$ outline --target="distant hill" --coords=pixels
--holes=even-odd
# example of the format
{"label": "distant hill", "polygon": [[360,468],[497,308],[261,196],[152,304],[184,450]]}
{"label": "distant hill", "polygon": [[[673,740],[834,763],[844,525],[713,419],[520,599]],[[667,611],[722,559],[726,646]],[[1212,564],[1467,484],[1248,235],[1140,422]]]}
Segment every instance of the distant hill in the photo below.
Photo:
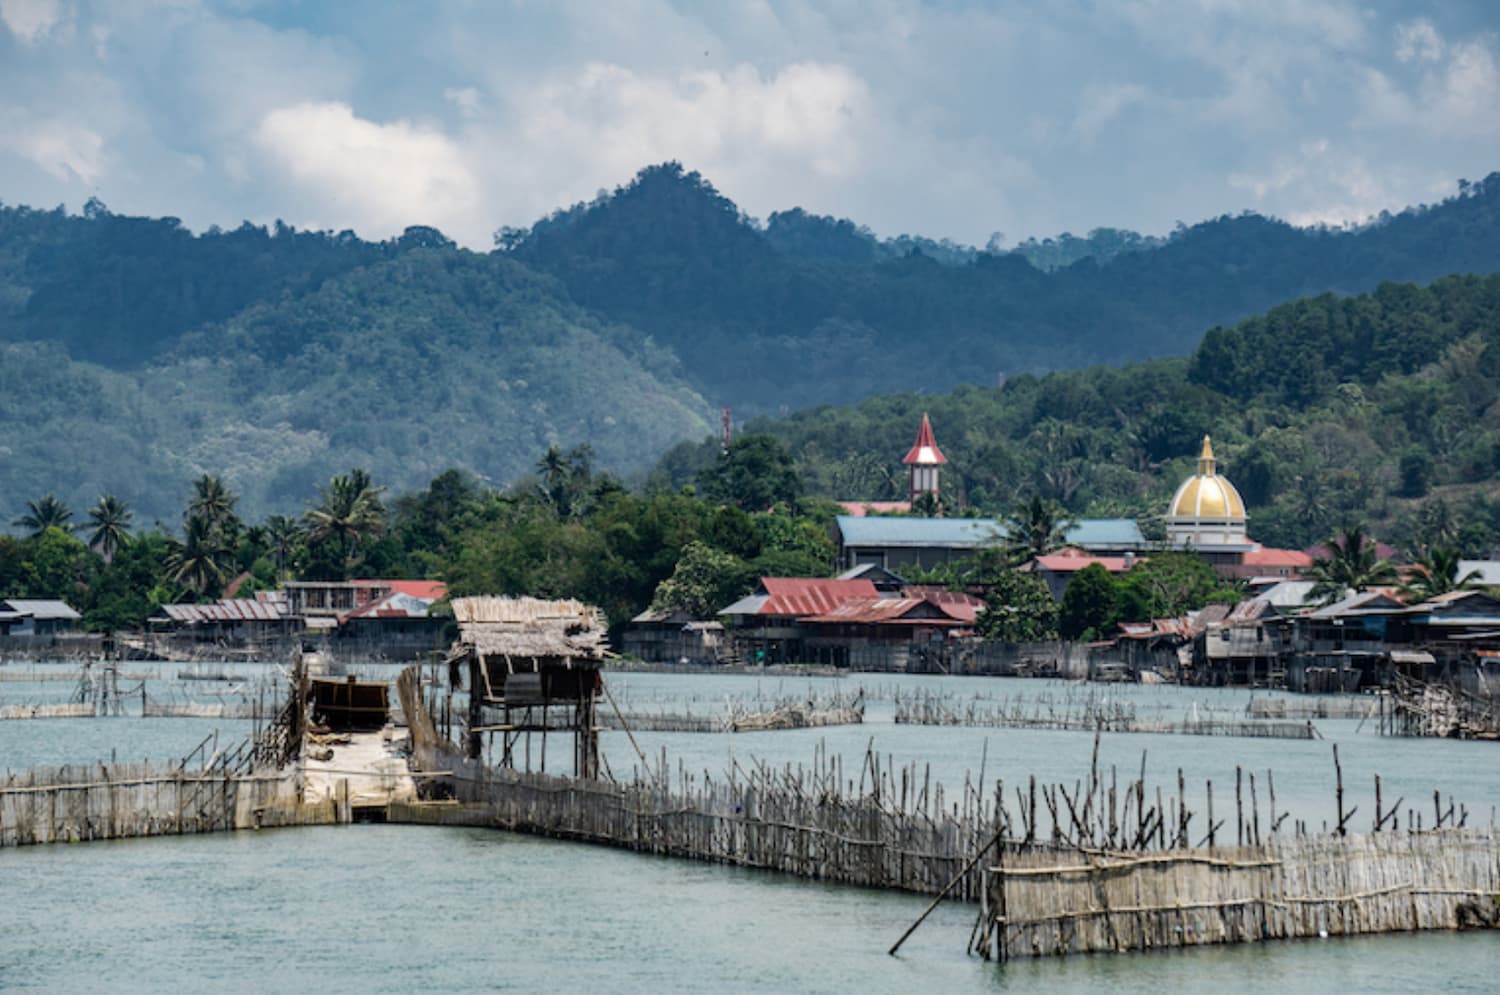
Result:
{"label": "distant hill", "polygon": [[528,232],[509,232],[506,242],[515,258],[558,277],[580,304],[636,327],[679,353],[696,386],[711,400],[759,411],[852,401],[878,391],[946,389],[963,382],[990,383],[1005,375],[1187,353],[1207,327],[1236,321],[1286,300],[1325,292],[1358,293],[1390,280],[1426,282],[1450,274],[1500,271],[1500,173],[1440,204],[1411,210],[1350,231],[1303,229],[1257,215],[1227,216],[1182,229],[1160,244],[1126,233],[1099,232],[1100,251],[1048,273],[1031,264],[1023,253],[926,253],[920,246],[900,257],[853,223],[792,212],[776,213],[763,231],[699,175],[670,164],[649,168],[611,195],[542,220]]}
{"label": "distant hill", "polygon": [[[118,492],[144,514],[174,520],[192,475],[222,473],[243,493],[247,513],[297,509],[318,481],[358,465],[392,488],[413,488],[453,464],[501,484],[527,472],[548,445],[593,444],[602,468],[641,470],[677,441],[703,437],[719,404],[732,404],[740,417],[905,391],[932,393],[1024,374],[1191,353],[1207,329],[1234,324],[1298,296],[1368,292],[1385,280],[1415,281],[1500,270],[1500,173],[1433,207],[1416,208],[1351,231],[1302,230],[1258,215],[1218,218],[1155,240],[1107,229],[989,252],[912,235],[882,240],[853,222],[786,209],[761,226],[698,175],[673,162],[648,168],[613,193],[501,235],[496,253],[473,254],[425,226],[383,242],[274,224],[192,234],[175,219],[124,218],[92,200],[81,215],[0,205],[0,528],[30,499],[54,490],[79,509],[105,491]],[[1322,367],[1283,345],[1264,350],[1260,374],[1294,397],[1342,376],[1359,336],[1339,340]],[[1407,347],[1382,346],[1381,361],[1431,360],[1433,345],[1419,329],[1406,329]],[[1194,366],[1191,390],[1229,391],[1210,367]],[[1257,350],[1223,332],[1212,346],[1240,358]],[[1127,407],[1150,399],[1120,396]]]}
{"label": "distant hill", "polygon": [[590,443],[604,466],[631,467],[648,461],[672,442],[708,431],[708,406],[678,378],[675,359],[630,330],[581,313],[550,281],[501,256],[429,249],[409,251],[329,280],[312,293],[256,304],[226,321],[186,335],[145,366],[124,373],[71,361],[56,344],[0,344],[0,515],[8,525],[29,498],[54,490],[80,512],[102,492],[116,493],[149,518],[176,519],[192,478],[203,471],[222,474],[241,495],[244,511],[294,510],[334,473],[361,466],[395,490],[415,489],[453,465],[500,484],[529,472],[546,446]]}

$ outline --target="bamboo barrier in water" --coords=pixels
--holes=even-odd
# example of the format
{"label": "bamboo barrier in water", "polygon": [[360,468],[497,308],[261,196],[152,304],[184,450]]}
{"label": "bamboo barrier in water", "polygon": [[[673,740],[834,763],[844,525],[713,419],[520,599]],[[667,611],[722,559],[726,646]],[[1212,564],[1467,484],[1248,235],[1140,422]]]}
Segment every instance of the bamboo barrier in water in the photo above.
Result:
{"label": "bamboo barrier in water", "polygon": [[1310,722],[1243,721],[1218,717],[1189,715],[1179,720],[1139,716],[1133,705],[1117,702],[1104,702],[1090,698],[1077,703],[1065,701],[1061,704],[1043,701],[982,705],[975,701],[961,705],[941,697],[922,694],[897,700],[894,722],[900,724],[1068,730],[1258,738],[1313,739],[1319,736]]}
{"label": "bamboo barrier in water", "polygon": [[[296,776],[285,772],[254,775],[219,763],[199,771],[185,770],[173,763],[82,764],[9,775],[0,784],[0,847],[217,831],[265,825],[264,810],[289,811],[296,798]],[[292,815],[276,815],[272,819],[279,825]]]}
{"label": "bamboo barrier in water", "polygon": [[16,704],[0,706],[0,720],[15,720],[53,718],[71,718],[94,717],[96,713],[96,707],[93,701],[45,704]]}
{"label": "bamboo barrier in water", "polygon": [[1500,894],[1500,836],[1492,829],[1274,837],[1257,846],[1187,849],[1150,854],[1126,854],[1096,850],[1054,853],[1007,850],[989,870],[974,951],[998,959],[1083,953],[1136,951],[1210,944],[1493,925]]}

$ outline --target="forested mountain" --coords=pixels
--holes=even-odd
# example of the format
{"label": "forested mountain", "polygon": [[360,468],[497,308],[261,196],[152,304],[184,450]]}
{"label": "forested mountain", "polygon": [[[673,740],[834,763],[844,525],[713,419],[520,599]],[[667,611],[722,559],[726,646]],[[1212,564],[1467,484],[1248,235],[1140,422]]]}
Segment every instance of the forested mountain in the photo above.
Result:
{"label": "forested mountain", "polygon": [[[648,168],[616,192],[500,235],[495,253],[462,251],[435,229],[416,227],[385,243],[276,225],[192,234],[175,219],[124,218],[92,200],[81,215],[0,205],[0,527],[28,501],[53,491],[78,508],[116,492],[146,516],[170,517],[193,476],[220,473],[243,495],[245,513],[296,509],[317,482],[355,465],[397,490],[417,486],[450,465],[502,484],[529,470],[547,446],[593,445],[601,469],[643,469],[675,441],[704,435],[714,406],[728,402],[743,414],[857,400],[891,391],[930,392],[1007,377],[1004,423],[974,431],[1010,431],[1067,454],[1050,485],[1074,504],[1141,502],[1139,479],[1079,482],[1077,445],[1044,426],[1075,423],[1065,397],[1106,383],[1133,431],[1172,439],[1172,448],[1147,446],[1151,462],[1175,456],[1179,412],[1145,417],[1157,387],[1209,398],[1196,421],[1213,421],[1222,403],[1258,409],[1242,380],[1224,381],[1220,357],[1281,393],[1264,402],[1288,411],[1311,410],[1330,384],[1369,383],[1347,367],[1364,354],[1357,321],[1321,345],[1304,342],[1316,318],[1272,312],[1265,322],[1291,322],[1296,333],[1271,347],[1234,322],[1300,295],[1371,290],[1383,279],[1418,280],[1500,269],[1500,173],[1446,201],[1346,231],[1305,230],[1253,215],[1208,220],[1159,241],[1108,229],[991,252],[910,236],[882,240],[853,222],[786,209],[759,225],[699,176],[673,163]],[[1392,318],[1402,335],[1373,344],[1369,369],[1414,377],[1452,342],[1420,301],[1419,312]],[[1004,465],[1018,451],[994,444],[993,466],[969,484],[978,504],[1002,500],[1020,478]],[[1023,374],[1187,353],[1217,324],[1197,359],[1038,381]],[[914,410],[919,400],[872,400],[870,410]],[[841,494],[868,491],[851,464]],[[1036,413],[1008,406],[1030,392],[1038,396]],[[864,444],[826,439],[827,451]],[[952,397],[990,396],[977,386]],[[1343,309],[1333,300],[1300,308]]]}
{"label": "forested mountain", "polygon": [[192,478],[206,471],[221,475],[242,497],[241,509],[254,516],[269,509],[292,510],[337,468],[365,467],[395,490],[415,489],[453,465],[500,484],[529,472],[547,446],[589,444],[605,466],[638,466],[678,439],[707,431],[708,409],[700,397],[678,379],[675,360],[631,330],[598,320],[571,305],[550,281],[501,256],[427,249],[409,251],[327,281],[311,294],[270,300],[180,339],[156,360],[127,374],[68,360],[58,344],[0,344],[0,514],[8,524],[28,499],[54,491],[78,508],[105,492],[123,496],[143,515],[170,518]]}
{"label": "forested mountain", "polygon": [[[1370,294],[1344,298],[1329,294],[1292,302],[1236,325],[1211,329],[1190,357],[1014,378],[1002,388],[965,386],[943,395],[896,394],[871,398],[851,407],[814,407],[781,419],[752,419],[744,431],[773,435],[788,449],[810,494],[837,499],[872,500],[905,496],[906,474],[900,463],[923,411],[929,412],[945,455],[944,487],[949,513],[999,513],[1027,495],[1040,494],[1081,515],[1151,518],[1163,514],[1173,489],[1193,470],[1201,436],[1211,432],[1222,469],[1248,503],[1251,535],[1268,544],[1301,547],[1322,541],[1340,524],[1373,524],[1383,538],[1411,549],[1434,544],[1486,557],[1500,547],[1500,276],[1444,278],[1425,288],[1407,284],[1384,284]],[[718,459],[718,444],[712,440],[673,448],[654,472],[662,487],[690,482]]]}
{"label": "forested mountain", "polygon": [[947,266],[919,249],[899,258],[851,223],[793,212],[777,214],[763,231],[700,176],[671,163],[642,171],[632,183],[593,203],[555,214],[526,232],[506,231],[501,244],[516,258],[559,277],[579,303],[642,330],[678,353],[703,395],[750,411],[854,401],[873,392],[946,389],[960,383],[994,383],[1000,375],[1187,353],[1211,325],[1232,322],[1301,295],[1365,292],[1385,280],[1429,281],[1451,273],[1487,273],[1500,269],[1500,173],[1434,207],[1417,209],[1349,231],[1302,229],[1256,215],[1228,216],[1178,230],[1166,243],[1137,249],[1127,233],[1101,238],[1101,254],[1046,273],[1017,253],[981,253]]}

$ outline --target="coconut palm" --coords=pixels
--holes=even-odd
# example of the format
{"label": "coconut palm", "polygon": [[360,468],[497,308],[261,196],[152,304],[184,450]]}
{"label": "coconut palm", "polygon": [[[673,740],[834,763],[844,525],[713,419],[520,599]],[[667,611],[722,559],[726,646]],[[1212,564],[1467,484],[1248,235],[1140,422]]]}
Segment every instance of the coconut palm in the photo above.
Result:
{"label": "coconut palm", "polygon": [[89,513],[92,529],[88,541],[90,546],[98,549],[106,560],[110,560],[117,551],[130,536],[130,525],[133,515],[125,502],[112,495],[102,495]]}
{"label": "coconut palm", "polygon": [[1308,578],[1316,581],[1310,595],[1328,604],[1350,593],[1363,591],[1373,587],[1398,584],[1399,580],[1396,570],[1388,560],[1379,557],[1376,543],[1357,526],[1343,531],[1342,535],[1329,540],[1324,544],[1329,553],[1327,557],[1316,559],[1307,571]]}
{"label": "coconut palm", "polygon": [[185,524],[183,540],[169,540],[165,565],[170,579],[202,594],[223,584],[225,577],[225,563],[231,551],[221,531],[212,523],[200,516],[190,516]]}
{"label": "coconut palm", "polygon": [[14,521],[14,525],[28,529],[33,537],[39,536],[49,528],[59,528],[66,532],[73,532],[74,526],[68,522],[73,516],[73,512],[54,495],[49,493],[41,498],[27,503],[27,512]]}
{"label": "coconut palm", "polygon": [[1480,570],[1471,570],[1461,574],[1460,569],[1461,554],[1458,550],[1435,548],[1419,559],[1412,574],[1401,587],[1403,595],[1418,601],[1461,590],[1468,590],[1482,587]]}
{"label": "coconut palm", "polygon": [[273,555],[278,577],[284,577],[288,563],[301,536],[301,530],[295,519],[285,515],[272,515],[266,522],[266,534],[269,550]]}
{"label": "coconut palm", "polygon": [[209,525],[227,534],[234,531],[236,495],[218,477],[205,473],[194,481],[194,493],[188,505],[187,518],[197,517],[202,519]]}
{"label": "coconut palm", "polygon": [[356,468],[347,476],[334,477],[327,488],[320,488],[320,503],[306,512],[303,516],[309,542],[315,545],[330,542],[336,543],[342,558],[345,580],[353,568],[358,543],[364,539],[382,534],[385,524],[385,510],[379,496],[385,489],[374,487],[367,472]]}
{"label": "coconut palm", "polygon": [[1002,547],[1013,564],[1020,564],[1064,546],[1067,534],[1077,523],[1057,502],[1043,498],[1038,495],[1020,503],[1000,520],[1003,530]]}

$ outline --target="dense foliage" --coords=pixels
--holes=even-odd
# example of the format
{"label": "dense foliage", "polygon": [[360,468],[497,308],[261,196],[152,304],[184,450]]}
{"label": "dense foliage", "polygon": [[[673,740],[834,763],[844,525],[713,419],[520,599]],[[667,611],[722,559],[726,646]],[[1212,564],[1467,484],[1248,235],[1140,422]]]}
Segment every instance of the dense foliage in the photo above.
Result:
{"label": "dense foliage", "polygon": [[[1323,541],[1340,526],[1364,523],[1383,539],[1413,553],[1432,545],[1458,548],[1471,557],[1488,557],[1500,544],[1500,487],[1500,277],[1452,277],[1426,287],[1383,285],[1370,294],[1343,299],[1328,295],[1293,302],[1237,325],[1212,329],[1191,357],[1012,379],[1002,388],[961,387],[945,395],[886,395],[844,408],[818,407],[780,419],[752,419],[746,430],[775,436],[785,446],[808,493],[839,499],[874,500],[903,496],[906,473],[898,461],[926,410],[949,462],[943,471],[944,503],[956,514],[1009,514],[1022,499],[1055,500],[1072,517],[1138,517],[1149,535],[1162,533],[1159,521],[1177,484],[1194,470],[1202,435],[1212,433],[1220,467],[1248,503],[1251,536],[1268,545],[1301,548]],[[716,443],[683,444],[666,453],[654,474],[661,487],[688,481],[717,454]]]}
{"label": "dense foliage", "polygon": [[502,594],[578,598],[603,607],[614,624],[621,624],[651,604],[708,614],[751,590],[761,576],[826,576],[833,570],[832,505],[802,499],[794,489],[783,502],[749,511],[684,492],[628,493],[615,476],[597,471],[585,447],[566,453],[549,449],[520,483],[503,490],[489,488],[461,470],[444,471],[424,489],[391,498],[360,468],[318,485],[299,521],[277,514],[253,524],[240,516],[238,495],[222,480],[206,473],[195,480],[177,528],[131,531],[129,506],[110,494],[100,498],[94,509],[109,508],[115,528],[103,532],[94,524],[88,545],[73,532],[71,510],[52,495],[30,502],[30,510],[14,523],[24,537],[0,536],[0,597],[64,598],[82,610],[87,627],[104,630],[136,627],[161,604],[251,594],[290,579],[329,580],[363,577],[443,579],[453,595]]}
{"label": "dense foliage", "polygon": [[612,194],[553,215],[526,231],[505,231],[500,244],[514,257],[558,277],[577,301],[611,318],[632,324],[677,353],[704,396],[748,411],[852,401],[874,393],[906,389],[943,390],[965,382],[994,383],[997,376],[1189,352],[1211,325],[1235,321],[1293,298],[1329,291],[1348,293],[1372,289],[1383,280],[1429,281],[1452,273],[1492,273],[1500,262],[1500,173],[1439,205],[1384,217],[1356,230],[1301,229],[1257,215],[1223,217],[1178,230],[1165,242],[1108,230],[1000,251],[965,253],[952,246],[911,244],[902,255],[851,222],[794,211],[776,213],[763,230],[702,177],[671,163],[649,168]]}
{"label": "dense foliage", "polygon": [[[1008,382],[1000,405],[983,386],[932,399],[950,429],[963,424],[964,475],[954,508],[1006,507],[1035,489],[1069,509],[1146,509],[1191,435],[1236,414],[1229,447],[1264,525],[1278,540],[1324,529],[1351,507],[1368,510],[1389,492],[1410,501],[1455,482],[1488,478],[1487,434],[1451,396],[1489,386],[1488,359],[1451,333],[1489,327],[1487,295],[1388,287],[1367,298],[1312,297],[1247,324],[1233,322],[1299,295],[1372,290],[1384,279],[1421,280],[1497,269],[1500,175],[1462,188],[1456,197],[1347,231],[1300,229],[1255,215],[1218,218],[1154,239],[1109,229],[982,250],[909,236],[883,240],[852,222],[787,209],[758,224],[699,176],[671,163],[648,168],[621,189],[501,236],[491,255],[462,251],[435,229],[415,227],[386,243],[277,225],[192,234],[175,219],[125,218],[92,200],[81,216],[0,205],[0,518],[18,518],[26,501],[50,492],[80,510],[107,492],[129,503],[141,524],[171,520],[183,487],[206,472],[237,490],[245,514],[289,513],[338,466],[361,466],[396,491],[412,491],[452,465],[499,485],[525,475],[537,451],[591,446],[597,463],[620,473],[648,466],[667,445],[706,433],[711,405],[730,404],[744,414],[860,400],[873,394]],[[819,430],[821,455],[796,442],[796,427],[770,430],[788,445],[811,493],[844,497],[901,491],[887,455],[914,399],[884,396],[858,409],[882,424],[859,441]],[[1313,445],[1341,451],[1334,464],[1284,450],[1309,427],[1292,423],[1343,399],[1401,413],[1401,432],[1340,422]],[[1039,380],[1027,373],[1187,352],[1215,325],[1192,361]],[[1313,510],[1264,507],[1289,472],[1322,474],[1305,492]],[[1476,379],[1454,384],[1424,374],[1445,349],[1449,366],[1483,360]],[[690,483],[711,460],[682,451],[669,476]],[[1358,462],[1380,462],[1380,475],[1345,479]]]}

